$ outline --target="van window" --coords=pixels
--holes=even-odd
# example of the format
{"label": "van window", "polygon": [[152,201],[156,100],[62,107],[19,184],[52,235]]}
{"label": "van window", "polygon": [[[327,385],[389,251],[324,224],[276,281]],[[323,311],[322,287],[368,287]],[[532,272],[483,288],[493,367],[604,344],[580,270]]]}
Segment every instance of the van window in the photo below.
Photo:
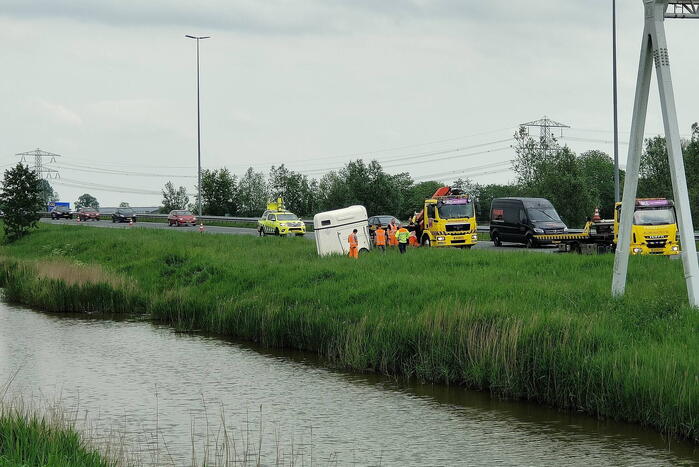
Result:
{"label": "van window", "polygon": [[522,208],[520,208],[519,213],[519,219],[520,223],[527,223],[527,216],[525,210]]}
{"label": "van window", "polygon": [[548,208],[544,207],[529,207],[527,210],[529,216],[532,221],[537,222],[546,221],[551,222],[549,221],[561,222],[559,215],[553,207]]}
{"label": "van window", "polygon": [[504,212],[504,222],[511,224],[516,224],[520,222],[519,210],[517,206],[510,205],[505,207]]}
{"label": "van window", "polygon": [[272,221],[276,220],[275,219],[275,216],[273,214],[269,214],[267,220]]}
{"label": "van window", "polygon": [[503,221],[504,211],[502,208],[493,208],[492,211],[491,216],[491,220],[499,221]]}
{"label": "van window", "polygon": [[322,220],[321,223],[322,226],[326,226],[331,224],[331,220]]}

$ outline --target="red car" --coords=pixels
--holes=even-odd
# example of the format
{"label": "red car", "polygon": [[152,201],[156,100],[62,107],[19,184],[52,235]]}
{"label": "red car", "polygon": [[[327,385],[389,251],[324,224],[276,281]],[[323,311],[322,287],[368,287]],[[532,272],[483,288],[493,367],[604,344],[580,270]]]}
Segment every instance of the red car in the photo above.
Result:
{"label": "red car", "polygon": [[168,226],[178,226],[191,224],[192,226],[196,225],[197,218],[189,211],[183,210],[174,210],[169,213],[168,218]]}
{"label": "red car", "polygon": [[81,208],[78,212],[78,217],[80,221],[85,221],[89,220],[100,221],[100,214],[96,209],[92,208]]}

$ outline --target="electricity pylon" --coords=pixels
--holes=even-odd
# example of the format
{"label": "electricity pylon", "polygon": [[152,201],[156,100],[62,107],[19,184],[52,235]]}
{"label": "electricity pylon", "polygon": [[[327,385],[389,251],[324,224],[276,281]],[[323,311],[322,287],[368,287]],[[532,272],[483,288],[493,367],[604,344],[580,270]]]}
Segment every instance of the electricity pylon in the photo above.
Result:
{"label": "electricity pylon", "polygon": [[45,166],[43,162],[43,158],[48,158],[50,163],[56,162],[56,157],[61,157],[60,155],[44,151],[37,148],[36,150],[16,154],[17,156],[21,156],[21,162],[26,163],[28,158],[33,158],[33,169],[40,178],[45,178],[49,179],[56,178],[61,178],[58,170]]}
{"label": "electricity pylon", "polygon": [[570,126],[552,120],[545,116],[538,120],[520,124],[521,127],[538,127],[540,135],[539,137],[540,147],[543,151],[544,156],[546,156],[547,150],[551,148],[555,148],[557,145],[555,138],[553,135],[552,128],[561,128],[561,136],[562,134],[563,128],[570,128]]}
{"label": "electricity pylon", "polygon": [[645,11],[645,24],[642,39],[627,163],[618,240],[615,257],[612,285],[612,294],[617,297],[624,294],[627,275],[633,216],[639,176],[640,162],[653,62],[656,70],[672,184],[682,249],[681,254],[690,306],[699,307],[699,269],[686,179],[670,69],[670,63],[664,25],[665,18],[699,18],[699,0],[643,0]]}

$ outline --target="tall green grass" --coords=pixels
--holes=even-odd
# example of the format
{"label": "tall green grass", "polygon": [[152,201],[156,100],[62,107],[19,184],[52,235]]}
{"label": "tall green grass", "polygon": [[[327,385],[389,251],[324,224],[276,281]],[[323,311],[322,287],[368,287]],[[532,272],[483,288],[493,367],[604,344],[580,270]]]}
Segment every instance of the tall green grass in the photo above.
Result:
{"label": "tall green grass", "polygon": [[107,459],[94,449],[86,445],[79,434],[69,425],[55,423],[33,413],[12,408],[0,407],[0,466],[40,466],[63,467],[103,467],[117,465],[116,463]]}
{"label": "tall green grass", "polygon": [[[185,330],[205,330],[275,346],[315,351],[348,368],[399,375],[487,390],[501,396],[531,400],[565,409],[652,426],[665,433],[699,441],[699,312],[688,307],[680,262],[656,257],[632,257],[626,298],[610,299],[612,256],[549,255],[515,252],[410,249],[408,254],[372,252],[356,261],[343,257],[317,258],[313,243],[304,239],[190,234],[139,229],[120,230],[42,225],[36,233],[0,250],[4,258],[0,277],[9,299],[55,311],[134,311]],[[93,281],[63,284],[89,264],[102,266],[105,275],[125,278],[125,282]],[[60,257],[73,261],[62,274],[42,275],[31,272]]]}

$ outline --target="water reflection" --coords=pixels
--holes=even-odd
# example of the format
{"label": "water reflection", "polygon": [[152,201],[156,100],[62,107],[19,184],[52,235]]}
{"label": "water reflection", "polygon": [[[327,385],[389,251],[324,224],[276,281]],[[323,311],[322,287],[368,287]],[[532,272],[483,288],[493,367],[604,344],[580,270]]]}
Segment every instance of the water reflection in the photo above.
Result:
{"label": "water reflection", "polygon": [[266,462],[273,462],[279,447],[288,461],[294,453],[297,464],[314,463],[405,465],[555,465],[588,463],[596,465],[692,463],[698,459],[694,446],[685,442],[668,444],[656,433],[627,424],[598,421],[590,417],[564,414],[532,404],[494,400],[486,394],[453,387],[407,383],[373,375],[360,375],[329,369],[316,356],[299,352],[272,351],[204,335],[178,334],[166,327],[131,319],[110,320],[45,314],[0,304],[0,379],[22,367],[13,385],[16,392],[52,397],[60,393],[65,406],[77,407],[104,430],[115,426],[125,433],[126,443],[154,463],[192,464],[192,442],[199,459],[208,442],[219,436],[223,418],[239,443],[258,444],[261,422]]}

